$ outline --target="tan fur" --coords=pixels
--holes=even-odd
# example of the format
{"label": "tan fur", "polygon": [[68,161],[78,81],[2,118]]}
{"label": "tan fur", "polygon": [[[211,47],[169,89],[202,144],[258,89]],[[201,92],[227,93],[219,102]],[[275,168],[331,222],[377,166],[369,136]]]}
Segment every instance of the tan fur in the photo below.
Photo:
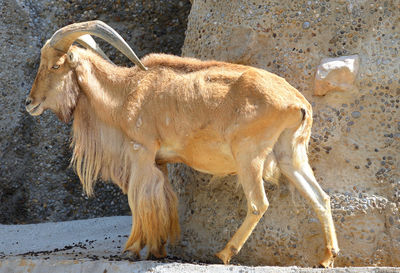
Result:
{"label": "tan fur", "polygon": [[[327,198],[314,183],[306,152],[311,132],[312,118],[312,108],[302,95],[282,78],[264,70],[242,65],[157,54],[148,55],[141,61],[149,70],[143,71],[138,68],[124,68],[113,65],[88,50],[72,46],[67,54],[55,50],[47,44],[43,48],[39,71],[30,94],[31,103],[26,108],[33,115],[38,115],[48,108],[57,113],[61,120],[68,121],[73,114],[73,164],[87,194],[92,194],[94,184],[99,177],[113,181],[127,194],[133,217],[132,231],[125,248],[137,254],[145,245],[149,246],[150,253],[157,257],[165,256],[164,243],[178,239],[179,233],[176,196],[168,180],[166,163],[181,162],[201,171],[216,175],[237,174],[248,201],[248,215],[242,225],[224,249],[218,255],[225,264],[239,251],[268,206],[261,177],[271,177],[277,166],[315,206],[324,228],[327,253],[321,263],[327,267],[333,264],[333,253],[338,251],[336,237],[331,219],[329,203],[320,203]],[[312,192],[303,189],[304,179],[312,185]],[[52,68],[55,63],[61,66],[57,69]]]}

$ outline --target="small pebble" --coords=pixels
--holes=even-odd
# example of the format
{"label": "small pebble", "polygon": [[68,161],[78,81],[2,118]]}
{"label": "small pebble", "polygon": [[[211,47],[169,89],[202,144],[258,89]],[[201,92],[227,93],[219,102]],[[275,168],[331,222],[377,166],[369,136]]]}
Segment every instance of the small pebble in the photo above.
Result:
{"label": "small pebble", "polygon": [[308,22],[304,22],[302,26],[304,28],[302,29],[306,29],[310,28],[310,23]]}
{"label": "small pebble", "polygon": [[361,115],[362,114],[358,111],[355,111],[351,113],[352,117],[355,118],[359,118]]}

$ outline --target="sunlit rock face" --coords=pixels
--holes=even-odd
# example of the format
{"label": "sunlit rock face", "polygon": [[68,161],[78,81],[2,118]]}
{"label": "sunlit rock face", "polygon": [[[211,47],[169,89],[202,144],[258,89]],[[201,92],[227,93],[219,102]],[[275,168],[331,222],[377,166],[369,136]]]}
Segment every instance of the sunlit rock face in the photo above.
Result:
{"label": "sunlit rock face", "polygon": [[[189,18],[183,55],[205,59],[214,59],[251,65],[265,69],[283,77],[303,94],[313,104],[314,122],[309,152],[310,163],[322,188],[329,194],[341,252],[335,263],[336,266],[386,265],[400,266],[400,179],[399,175],[400,129],[400,116],[399,109],[400,85],[399,22],[400,10],[396,1],[311,1],[260,1],[208,1],[194,0]],[[210,177],[180,165],[171,167],[171,175],[180,197],[180,212],[182,227],[182,243],[171,249],[176,255],[214,262],[218,260],[212,255],[222,249],[242,222],[246,213],[246,202],[241,189],[233,176],[215,180],[209,183]],[[292,196],[286,180],[282,177],[280,187],[273,187],[266,183],[270,207],[241,251],[231,262],[246,264],[314,266],[322,258],[324,242],[320,224],[308,203],[296,193]],[[340,72],[336,77],[334,88],[321,86],[315,91],[315,80],[321,60],[328,58],[344,58],[357,55],[352,68],[338,66]],[[341,74],[348,79],[345,88],[336,88],[343,85]],[[359,64],[358,74],[356,70],[356,58]],[[343,73],[347,69],[354,74]]]}

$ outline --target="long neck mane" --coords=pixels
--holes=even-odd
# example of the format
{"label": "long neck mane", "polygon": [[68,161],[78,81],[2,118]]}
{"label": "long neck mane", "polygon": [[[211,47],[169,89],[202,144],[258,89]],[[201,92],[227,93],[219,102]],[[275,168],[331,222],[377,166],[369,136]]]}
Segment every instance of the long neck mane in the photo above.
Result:
{"label": "long neck mane", "polygon": [[93,188],[96,182],[99,177],[106,181],[111,180],[115,183],[126,193],[132,166],[127,147],[129,143],[122,132],[110,126],[99,119],[85,96],[82,96],[79,100],[78,104],[74,112],[72,139],[73,154],[71,164],[75,169],[83,185],[85,192],[90,196],[93,192]]}
{"label": "long neck mane", "polygon": [[[84,62],[77,70],[77,75],[81,91],[74,113],[72,140],[73,154],[71,163],[75,169],[83,185],[85,192],[90,196],[93,192],[93,188],[96,181],[100,176],[104,180],[111,180],[118,185],[126,193],[132,164],[128,152],[129,142],[119,128],[118,123],[119,110],[124,102],[130,89],[130,82],[122,83],[123,79],[120,73],[114,73],[109,69],[121,69],[122,75],[129,73],[129,69],[123,69],[104,63],[104,61],[96,56],[91,56],[91,62]],[[116,86],[124,87],[118,89]]]}

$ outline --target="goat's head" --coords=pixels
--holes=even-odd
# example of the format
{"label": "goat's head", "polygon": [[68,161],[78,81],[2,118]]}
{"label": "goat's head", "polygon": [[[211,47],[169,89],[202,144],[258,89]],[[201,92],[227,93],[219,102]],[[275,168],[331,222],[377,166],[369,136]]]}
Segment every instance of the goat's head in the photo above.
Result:
{"label": "goat's head", "polygon": [[42,114],[44,110],[49,109],[56,113],[61,120],[65,122],[69,121],[73,112],[79,93],[79,86],[75,74],[75,69],[79,63],[79,58],[78,54],[74,54],[74,47],[70,46],[76,41],[85,47],[95,51],[108,60],[104,53],[99,49],[94,41],[89,34],[100,37],[115,47],[142,69],[146,71],[146,68],[128,45],[118,33],[106,24],[100,21],[90,21],[88,22],[78,23],[66,26],[55,32],[51,39],[46,42],[41,51],[41,58],[38,72],[29,95],[26,100],[26,109],[30,114],[35,116]]}

